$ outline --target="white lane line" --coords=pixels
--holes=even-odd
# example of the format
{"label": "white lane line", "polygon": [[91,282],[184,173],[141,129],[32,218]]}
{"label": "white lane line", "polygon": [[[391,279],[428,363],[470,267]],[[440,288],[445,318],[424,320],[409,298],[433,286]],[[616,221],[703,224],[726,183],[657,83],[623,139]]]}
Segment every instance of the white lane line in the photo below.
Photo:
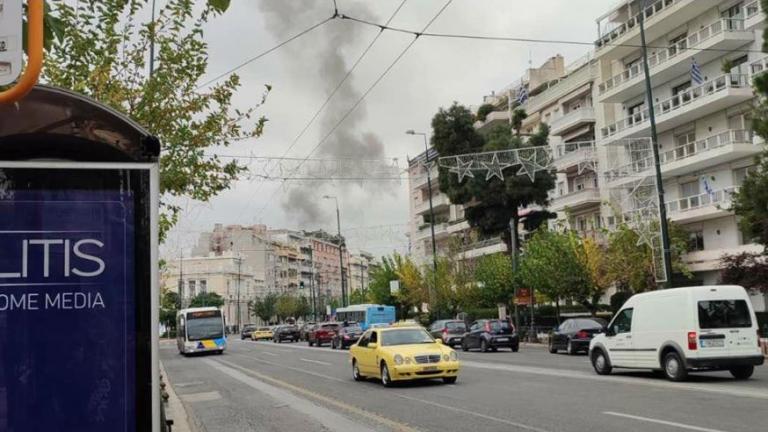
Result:
{"label": "white lane line", "polygon": [[645,417],[638,416],[615,412],[606,411],[602,413],[606,415],[621,417],[641,421],[658,424],[680,428],[694,431],[703,432],[723,432],[725,431],[714,429],[706,428],[690,425]]}
{"label": "white lane line", "polygon": [[345,380],[319,373],[314,372],[304,369],[289,366],[282,364],[271,362],[264,359],[244,355],[240,354],[229,354],[231,355],[235,355],[242,358],[273,366],[287,369],[295,371],[325,379],[343,383],[349,383],[351,380]]}
{"label": "white lane line", "polygon": [[424,399],[410,397],[398,394],[394,394],[394,396],[411,401],[419,402],[452,411],[504,424],[512,426],[516,428],[536,432],[549,432],[547,430],[515,422],[508,420],[487,415],[476,412],[434,402]]}
{"label": "white lane line", "polygon": [[327,366],[331,366],[333,364],[331,363],[326,362],[322,361],[314,360],[302,358],[299,360],[306,362],[318,364]]}
{"label": "white lane line", "polygon": [[269,352],[263,351],[265,352],[260,352],[260,353],[272,356],[278,356],[278,354],[270,352]]}

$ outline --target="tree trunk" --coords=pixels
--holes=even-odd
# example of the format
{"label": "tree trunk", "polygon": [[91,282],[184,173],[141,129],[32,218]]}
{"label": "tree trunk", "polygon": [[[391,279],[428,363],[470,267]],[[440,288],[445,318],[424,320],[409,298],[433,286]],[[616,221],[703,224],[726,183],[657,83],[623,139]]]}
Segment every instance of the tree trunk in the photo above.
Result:
{"label": "tree trunk", "polygon": [[559,299],[558,297],[555,301],[556,321],[557,319],[558,326],[559,326],[561,321],[560,316],[560,304]]}

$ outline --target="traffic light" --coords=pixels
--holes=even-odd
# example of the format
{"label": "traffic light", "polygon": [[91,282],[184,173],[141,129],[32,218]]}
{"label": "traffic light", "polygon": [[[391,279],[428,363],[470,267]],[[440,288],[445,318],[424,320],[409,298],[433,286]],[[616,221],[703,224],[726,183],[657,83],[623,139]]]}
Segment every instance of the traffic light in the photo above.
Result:
{"label": "traffic light", "polygon": [[303,290],[305,287],[304,281],[300,281],[299,284],[299,289]]}

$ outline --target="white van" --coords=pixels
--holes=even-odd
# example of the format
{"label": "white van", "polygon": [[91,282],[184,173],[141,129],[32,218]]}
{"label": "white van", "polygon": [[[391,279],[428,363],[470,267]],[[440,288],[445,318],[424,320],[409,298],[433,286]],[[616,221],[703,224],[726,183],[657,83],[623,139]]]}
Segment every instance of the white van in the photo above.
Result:
{"label": "white van", "polygon": [[705,371],[728,370],[736,379],[747,379],[753,374],[754,366],[763,364],[764,358],[760,350],[758,324],[747,291],[741,286],[703,286],[662,290],[633,295],[622,307],[612,320],[605,333],[596,335],[590,343],[589,353],[592,364],[596,372],[601,375],[609,374],[613,368],[631,368],[661,370],[670,380],[679,381],[686,379],[688,371]]}

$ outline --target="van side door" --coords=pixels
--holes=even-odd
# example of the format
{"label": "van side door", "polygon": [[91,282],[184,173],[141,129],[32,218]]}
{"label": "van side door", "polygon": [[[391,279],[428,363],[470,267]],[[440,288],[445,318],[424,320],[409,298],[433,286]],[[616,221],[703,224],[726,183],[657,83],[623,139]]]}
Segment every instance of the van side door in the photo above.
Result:
{"label": "van side door", "polygon": [[634,308],[627,308],[620,311],[609,326],[606,336],[606,346],[608,349],[611,362],[614,367],[629,367],[633,366],[634,360],[632,338],[632,321]]}

